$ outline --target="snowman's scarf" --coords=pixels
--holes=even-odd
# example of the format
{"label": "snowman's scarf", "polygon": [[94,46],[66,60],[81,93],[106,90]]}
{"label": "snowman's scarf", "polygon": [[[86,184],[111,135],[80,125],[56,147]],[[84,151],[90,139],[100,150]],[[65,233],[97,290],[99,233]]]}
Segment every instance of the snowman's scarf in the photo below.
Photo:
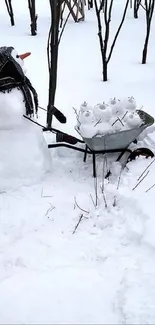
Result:
{"label": "snowman's scarf", "polygon": [[[25,75],[20,65],[12,56],[11,54],[13,49],[13,47],[8,47],[2,46],[4,47],[0,47],[0,92],[9,92],[14,88],[16,88],[22,91],[24,98],[26,110],[26,116],[31,116],[34,112],[34,108],[36,113],[37,113],[38,109],[38,98],[37,94],[30,81]],[[54,106],[51,107],[53,108],[47,112],[52,114],[62,123],[66,123],[66,117]]]}
{"label": "snowman's scarf", "polygon": [[31,116],[34,112],[34,108],[36,113],[37,113],[38,109],[38,96],[30,81],[25,75],[21,67],[11,55],[11,53],[13,49],[13,47],[0,47],[0,92],[10,92],[13,88],[17,88],[21,90],[23,94],[24,98],[25,105],[26,111],[26,115],[27,115]]}
{"label": "snowman's scarf", "polygon": [[[26,76],[24,81],[17,81],[13,79],[15,78],[9,77],[3,77],[5,78],[0,78],[0,92],[7,92],[9,93],[12,89],[16,88],[22,91],[24,98],[25,105],[26,111],[26,115],[27,115],[31,116],[34,112],[34,110],[33,108],[35,104],[35,113],[37,113],[38,109],[38,98],[37,94],[30,81]],[[33,95],[33,100],[32,97],[32,93]],[[33,102],[34,99],[34,104]]]}

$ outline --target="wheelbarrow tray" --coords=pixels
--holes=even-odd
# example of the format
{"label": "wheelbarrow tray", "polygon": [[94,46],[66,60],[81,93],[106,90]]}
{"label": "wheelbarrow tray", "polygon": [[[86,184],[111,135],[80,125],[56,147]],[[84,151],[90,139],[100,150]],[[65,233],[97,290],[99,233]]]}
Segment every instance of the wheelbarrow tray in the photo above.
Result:
{"label": "wheelbarrow tray", "polygon": [[[146,128],[154,123],[154,118],[145,112],[141,110],[136,110],[142,120],[143,121],[141,126],[134,128],[133,128],[129,130],[121,131],[113,133],[106,134],[102,136],[96,135],[96,136],[92,138],[87,138],[83,137],[82,136],[83,140],[92,151],[104,151],[109,150],[107,151],[118,149],[124,149],[128,147],[133,141],[137,139],[137,138]],[[79,133],[79,129],[76,129],[78,133]]]}

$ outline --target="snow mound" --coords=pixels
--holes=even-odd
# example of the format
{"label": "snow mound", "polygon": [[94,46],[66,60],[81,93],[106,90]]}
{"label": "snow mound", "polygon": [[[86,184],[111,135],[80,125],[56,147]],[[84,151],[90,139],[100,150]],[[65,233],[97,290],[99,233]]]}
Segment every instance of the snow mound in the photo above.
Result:
{"label": "snow mound", "polygon": [[[94,268],[74,267],[66,266],[51,272],[38,272],[26,270],[15,275],[7,279],[1,284],[0,289],[1,304],[0,307],[0,323],[10,324],[11,323],[19,324],[23,323],[28,324],[77,324],[103,324],[103,318],[107,324],[111,324],[115,322],[116,316],[114,312],[111,312],[111,295],[114,295],[113,288],[113,281],[111,281],[109,290],[105,288],[103,279],[99,271]],[[9,305],[9,312],[6,317],[6,311]]]}
{"label": "snow mound", "polygon": [[46,142],[40,129],[35,126],[29,125],[25,128],[21,129],[16,132],[13,130],[0,130],[0,139],[1,137],[0,146],[0,177],[1,181],[0,186],[0,190],[17,187],[19,186],[32,184],[42,179],[42,178],[47,172],[51,170],[51,160],[50,153],[48,150]]}
{"label": "snow mound", "polygon": [[47,172],[51,171],[51,156],[44,138],[41,128],[23,117],[25,110],[25,105],[23,101],[23,94],[17,89],[13,89],[10,93],[0,93],[0,181],[0,191],[21,186],[33,184],[41,180]]}
{"label": "snow mound", "polygon": [[125,323],[130,324],[152,324],[152,320],[155,319],[155,305],[154,298],[155,294],[154,279],[154,272],[150,271],[153,265],[149,264],[150,265],[146,266],[147,271],[142,269],[141,270],[141,265],[137,266],[137,270],[129,271],[131,272],[126,272],[126,275],[124,281],[122,281],[121,289],[122,301],[122,314],[125,320]]}

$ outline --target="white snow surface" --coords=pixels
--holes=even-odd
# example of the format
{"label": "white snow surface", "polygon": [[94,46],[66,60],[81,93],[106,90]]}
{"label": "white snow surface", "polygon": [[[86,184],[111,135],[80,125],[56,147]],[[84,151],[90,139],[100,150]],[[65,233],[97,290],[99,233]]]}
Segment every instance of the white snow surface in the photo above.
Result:
{"label": "white snow surface", "polygon": [[[63,148],[49,150],[52,170],[41,179],[33,180],[28,170],[29,182],[21,179],[22,168],[29,166],[34,170],[38,163],[32,152],[33,140],[29,139],[29,149],[25,146],[25,152],[30,152],[29,162],[25,155],[18,167],[20,181],[10,179],[11,157],[14,164],[25,153],[21,144],[23,139],[28,136],[28,123],[25,132],[20,129],[21,119],[14,130],[1,130],[0,144],[3,154],[0,153],[0,162],[4,162],[3,153],[10,156],[5,176],[1,172],[0,195],[0,324],[143,324],[155,324],[155,235],[154,203],[155,187],[147,191],[154,184],[155,164],[153,159],[141,157],[129,163],[123,172],[119,163],[115,163],[118,154],[111,154],[105,159],[97,157],[97,183],[92,176],[92,157],[87,157],[86,163],[83,162],[83,154]],[[113,97],[122,98],[134,96],[139,106],[143,106],[149,114],[154,115],[155,57],[155,35],[151,33],[147,65],[140,64],[145,28],[145,16],[141,8],[139,19],[133,20],[133,11],[129,9],[111,61],[109,65],[109,80],[106,84],[101,81],[102,73],[96,23],[94,10],[86,11],[86,20],[76,25],[70,17],[60,45],[58,83],[56,98],[56,106],[66,114],[68,120],[66,125],[61,125],[54,119],[54,126],[70,134],[78,136],[74,126],[76,122],[76,116],[72,107],[80,107],[81,102],[85,100],[93,105]],[[48,74],[46,52],[46,44],[50,17],[48,1],[37,0],[38,26],[38,36],[30,37],[27,1],[13,0],[15,14],[16,26],[10,27],[4,1],[1,5],[0,20],[1,45],[12,45],[20,53],[29,51],[33,53],[27,60],[26,68],[30,79],[38,92],[41,106],[46,107],[48,95]],[[155,133],[152,127],[139,140],[137,147],[148,147],[155,153]],[[111,30],[112,36],[118,24],[124,1],[118,0],[115,3]],[[103,182],[103,165],[104,171],[110,167],[113,175]],[[46,117],[43,111],[39,111],[39,122],[45,125]],[[34,145],[43,141],[43,136],[39,130]],[[48,133],[46,137],[47,142],[55,142],[54,134]],[[135,187],[142,178],[142,174],[147,167],[145,174],[149,172],[139,186]],[[11,145],[4,150],[10,139],[13,150],[7,154],[7,150],[11,150]],[[47,152],[44,144],[39,153]],[[5,179],[8,184],[3,188],[2,184]],[[81,221],[75,231],[75,228],[81,217]],[[33,124],[34,133],[37,134],[36,128]],[[12,134],[16,135],[16,139],[12,139]],[[152,31],[155,28],[153,19]],[[20,145],[18,151],[16,142]],[[14,103],[19,100],[14,98]],[[130,148],[135,148],[134,143]]]}

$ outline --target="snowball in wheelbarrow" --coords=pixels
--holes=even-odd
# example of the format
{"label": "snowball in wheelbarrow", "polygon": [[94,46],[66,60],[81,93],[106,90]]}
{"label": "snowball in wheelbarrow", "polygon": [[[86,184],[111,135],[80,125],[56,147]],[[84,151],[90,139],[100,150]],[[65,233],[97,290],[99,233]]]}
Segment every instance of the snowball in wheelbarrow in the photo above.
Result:
{"label": "snowball in wheelbarrow", "polygon": [[[91,150],[96,151],[112,150],[123,149],[127,148],[134,140],[138,138],[138,137],[147,127],[151,126],[154,122],[154,118],[145,112],[141,110],[136,110],[137,114],[141,117],[142,123],[139,127],[135,127],[129,130],[124,130],[119,132],[106,134],[102,136],[97,135],[92,138],[88,138],[82,137],[84,141],[88,146]],[[80,131],[76,129],[78,133]]]}

